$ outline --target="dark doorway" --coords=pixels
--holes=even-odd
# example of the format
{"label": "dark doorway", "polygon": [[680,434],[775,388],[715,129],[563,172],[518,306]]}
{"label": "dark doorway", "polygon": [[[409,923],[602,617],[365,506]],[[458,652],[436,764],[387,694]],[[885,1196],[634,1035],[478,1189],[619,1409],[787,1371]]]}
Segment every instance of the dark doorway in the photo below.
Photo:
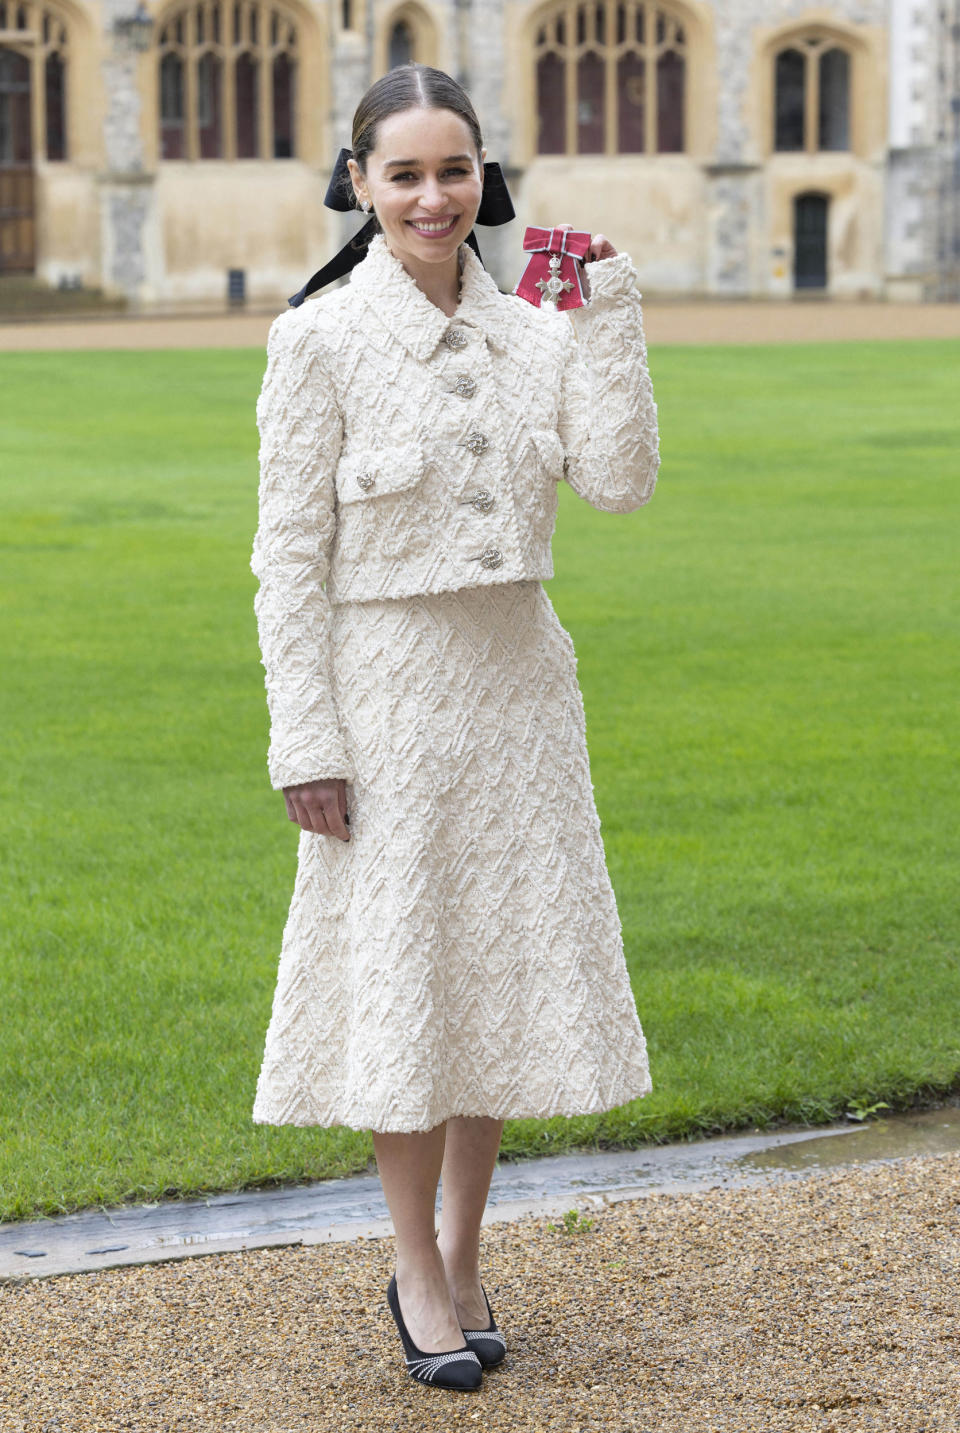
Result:
{"label": "dark doorway", "polygon": [[31,64],[26,56],[12,49],[0,47],[0,272],[32,272],[34,268],[34,179],[32,161],[31,107]]}
{"label": "dark doorway", "polygon": [[404,21],[399,21],[394,26],[391,32],[389,44],[389,69],[412,63],[414,47],[413,34],[410,26]]}
{"label": "dark doorway", "polygon": [[827,258],[828,196],[816,193],[806,193],[796,196],[794,203],[794,282],[796,290],[823,289],[827,287]]}

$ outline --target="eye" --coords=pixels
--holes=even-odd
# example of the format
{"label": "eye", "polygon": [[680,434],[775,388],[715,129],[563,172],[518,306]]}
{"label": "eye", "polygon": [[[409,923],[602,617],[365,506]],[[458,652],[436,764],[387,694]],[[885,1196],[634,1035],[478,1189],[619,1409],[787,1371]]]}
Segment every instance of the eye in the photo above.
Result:
{"label": "eye", "polygon": [[[444,176],[456,178],[468,175],[469,171],[463,167],[454,166],[444,171]],[[412,171],[399,172],[391,176],[391,182],[406,182],[417,177]]]}

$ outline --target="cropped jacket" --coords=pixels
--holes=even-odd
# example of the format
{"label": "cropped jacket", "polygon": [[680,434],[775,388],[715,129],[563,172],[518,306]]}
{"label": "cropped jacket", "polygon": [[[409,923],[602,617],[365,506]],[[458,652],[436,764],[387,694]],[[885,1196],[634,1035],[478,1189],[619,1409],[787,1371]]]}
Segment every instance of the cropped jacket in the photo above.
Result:
{"label": "cropped jacket", "polygon": [[561,479],[597,509],[625,513],[650,501],[659,467],[657,412],[649,376],[636,274],[627,253],[586,265],[590,302],[569,317],[502,293],[470,249],[464,245],[461,299],[452,319],[431,303],[378,235],[347,285],[279,315],[269,330],[266,371],[257,405],[260,468],[259,521],[250,564],[260,583],[255,605],[271,720],[269,771],[273,787],[353,775],[336,712],[331,669],[330,622],[333,605],[553,576],[551,549]]}

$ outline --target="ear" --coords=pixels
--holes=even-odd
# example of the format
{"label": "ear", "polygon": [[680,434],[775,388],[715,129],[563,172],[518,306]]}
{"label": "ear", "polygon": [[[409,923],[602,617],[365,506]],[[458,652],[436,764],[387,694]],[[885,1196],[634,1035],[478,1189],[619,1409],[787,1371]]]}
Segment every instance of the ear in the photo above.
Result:
{"label": "ear", "polygon": [[353,185],[354,193],[359,203],[359,201],[365,189],[365,180],[362,172],[356,161],[351,157],[347,163]]}

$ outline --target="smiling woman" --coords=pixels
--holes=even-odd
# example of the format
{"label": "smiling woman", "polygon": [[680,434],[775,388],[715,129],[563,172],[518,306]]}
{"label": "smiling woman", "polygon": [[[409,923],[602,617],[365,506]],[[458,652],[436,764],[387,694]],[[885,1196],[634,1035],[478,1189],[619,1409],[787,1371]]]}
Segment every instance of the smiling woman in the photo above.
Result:
{"label": "smiling woman", "polygon": [[374,211],[389,248],[427,296],[450,317],[458,302],[459,271],[458,250],[474,225],[483,193],[483,168],[486,152],[475,113],[459,86],[445,76],[431,84],[433,103],[429,102],[423,70],[408,66],[406,75],[413,78],[420,103],[395,110],[391,97],[396,71],[372,88],[359,107],[354,121],[354,150],[348,166],[358,202]]}
{"label": "smiling woman", "polygon": [[[359,203],[372,206],[390,249],[422,289],[449,317],[458,303],[458,249],[473,227],[482,197],[485,152],[463,117],[447,109],[412,108],[392,115],[379,124],[377,148],[367,156],[365,170],[354,156],[348,163]],[[400,154],[410,158],[388,157]]]}
{"label": "smiling woman", "polygon": [[[301,834],[298,868],[253,1114],[255,1122],[369,1127],[397,1238],[397,1269],[387,1294],[412,1377],[450,1388],[473,1388],[506,1350],[479,1277],[479,1230],[505,1118],[584,1114],[612,1109],[650,1090],[645,1043],[631,992],[593,794],[573,645],[544,591],[561,478],[598,509],[625,513],[652,497],[660,457],[634,267],[600,235],[592,236],[585,266],[590,303],[578,312],[579,344],[567,319],[500,292],[469,245],[491,171],[471,101],[451,77],[419,65],[392,70],[363,97],[354,120],[349,190],[379,225],[345,287],[293,307],[272,325],[258,415],[261,437],[260,521],[251,564],[260,580],[257,608],[272,722],[269,772]],[[439,1236],[433,1213],[441,1171],[444,1198]]]}

